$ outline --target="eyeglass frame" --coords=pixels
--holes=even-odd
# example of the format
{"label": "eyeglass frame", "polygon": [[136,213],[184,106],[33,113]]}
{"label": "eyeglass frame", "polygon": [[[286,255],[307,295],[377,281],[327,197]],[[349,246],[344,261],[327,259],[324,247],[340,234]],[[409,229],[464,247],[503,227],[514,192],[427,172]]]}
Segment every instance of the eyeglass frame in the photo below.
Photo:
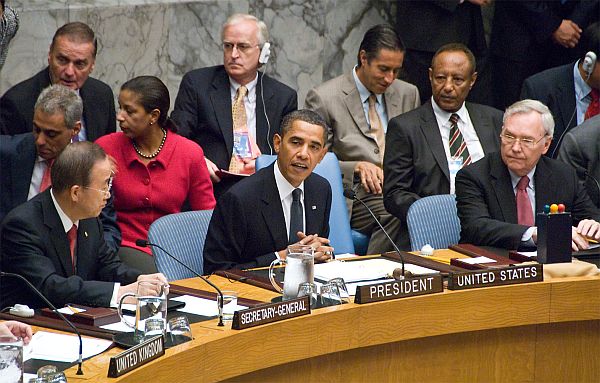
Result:
{"label": "eyeglass frame", "polygon": [[108,181],[108,186],[107,184],[106,190],[99,189],[86,186],[82,186],[82,188],[86,189],[93,190],[100,192],[106,196],[108,198],[109,198],[111,193],[113,181],[114,176],[111,176]]}
{"label": "eyeglass frame", "polygon": [[544,134],[540,139],[536,140],[529,138],[524,138],[516,137],[506,133],[502,133],[499,135],[501,142],[504,140],[508,140],[512,142],[504,142],[504,144],[509,145],[514,145],[516,141],[522,146],[532,149],[544,138],[548,137],[548,134]]}
{"label": "eyeglass frame", "polygon": [[234,43],[226,41],[223,41],[221,45],[224,52],[232,52],[235,47],[240,53],[245,55],[249,52],[251,48],[258,47],[260,47],[260,44],[255,44],[255,45],[248,43],[243,42],[241,43]]}

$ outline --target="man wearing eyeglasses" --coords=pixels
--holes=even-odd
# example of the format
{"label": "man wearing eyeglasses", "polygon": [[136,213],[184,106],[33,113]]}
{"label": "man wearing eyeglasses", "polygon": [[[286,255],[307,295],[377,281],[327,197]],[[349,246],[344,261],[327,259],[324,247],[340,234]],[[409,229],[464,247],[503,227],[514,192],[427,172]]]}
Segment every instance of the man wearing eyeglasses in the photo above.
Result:
{"label": "man wearing eyeglasses", "polygon": [[[33,125],[32,132],[13,136],[0,136],[0,194],[0,222],[11,210],[47,189],[52,184],[51,173],[51,167],[57,157],[80,131],[83,106],[81,98],[76,92],[62,85],[57,84],[44,89],[39,95],[34,107]],[[121,233],[116,221],[116,215],[110,198],[106,208],[102,212],[101,219],[103,224],[105,240],[112,250],[117,251],[121,241]]]}
{"label": "man wearing eyeglasses", "polygon": [[[1,230],[2,270],[22,275],[38,289],[56,306],[63,306],[69,303],[104,307],[115,306],[121,296],[126,293],[136,292],[138,281],[151,281],[158,291],[161,286],[168,285],[166,278],[160,273],[145,275],[121,262],[117,255],[107,247],[102,235],[102,226],[97,217],[109,198],[114,165],[110,157],[97,144],[89,142],[78,142],[67,146],[56,159],[51,171],[53,183],[51,187],[9,213],[2,224]],[[0,293],[2,307],[22,303],[35,307],[45,306],[37,296],[23,286],[21,281],[7,278]]]}
{"label": "man wearing eyeglasses", "polygon": [[222,29],[223,65],[193,70],[187,73],[181,82],[172,117],[183,135],[199,143],[203,148],[209,172],[214,185],[214,192],[217,199],[241,177],[237,176],[222,178],[222,171],[244,175],[254,174],[255,169],[255,158],[261,154],[273,154],[273,136],[280,133],[280,124],[283,116],[297,109],[297,95],[295,91],[280,82],[262,74],[258,69],[262,64],[259,59],[263,50],[267,51],[268,33],[266,25],[254,16],[242,14],[235,14],[226,21]]}
{"label": "man wearing eyeglasses", "polygon": [[511,105],[504,113],[500,153],[493,153],[478,162],[459,171],[456,178],[456,193],[458,213],[461,223],[461,242],[507,249],[516,249],[535,246],[537,242],[537,229],[535,225],[535,214],[543,211],[545,205],[563,203],[573,219],[572,247],[575,251],[589,248],[586,238],[600,239],[600,211],[595,207],[572,167],[564,163],[544,156],[550,147],[554,131],[554,120],[548,108],[538,101],[527,99]]}

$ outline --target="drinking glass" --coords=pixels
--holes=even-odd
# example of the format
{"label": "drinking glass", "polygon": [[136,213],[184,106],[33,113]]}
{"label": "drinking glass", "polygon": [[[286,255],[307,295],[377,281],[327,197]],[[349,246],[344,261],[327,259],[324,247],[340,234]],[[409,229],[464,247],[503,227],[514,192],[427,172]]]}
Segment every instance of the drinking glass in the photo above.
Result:
{"label": "drinking glass", "polygon": [[[234,313],[237,309],[238,296],[237,292],[233,291],[222,291],[223,297],[223,321],[230,321],[233,319]],[[220,304],[221,296],[217,294],[217,304],[220,309]]]}
{"label": "drinking glass", "polygon": [[189,321],[187,316],[180,316],[169,319],[168,326],[168,330],[170,334],[172,341],[173,345],[184,343],[193,339],[192,332]]}
{"label": "drinking glass", "polygon": [[338,285],[333,283],[327,283],[321,286],[321,302],[322,306],[342,305],[342,302],[339,290]]}
{"label": "drinking glass", "polygon": [[318,295],[317,288],[316,284],[311,282],[300,283],[298,290],[298,294],[297,297],[309,296],[311,309],[312,309],[316,308]]}

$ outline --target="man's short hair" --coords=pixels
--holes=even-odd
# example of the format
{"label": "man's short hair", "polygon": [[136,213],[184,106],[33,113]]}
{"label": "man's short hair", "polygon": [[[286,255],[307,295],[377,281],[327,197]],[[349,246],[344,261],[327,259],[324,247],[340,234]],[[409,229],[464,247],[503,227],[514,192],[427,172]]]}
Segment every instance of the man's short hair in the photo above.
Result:
{"label": "man's short hair", "polygon": [[96,58],[97,48],[97,40],[93,31],[87,24],[80,22],[72,22],[64,25],[58,29],[55,33],[51,43],[50,50],[52,50],[58,37],[65,36],[70,40],[79,43],[92,43],[94,47],[93,52],[93,57]]}
{"label": "man's short hair", "polygon": [[468,47],[463,44],[459,43],[451,43],[444,45],[437,50],[432,59],[431,64],[431,68],[433,68],[436,59],[441,53],[446,52],[463,52],[467,57],[472,69],[471,74],[475,73],[476,69],[476,61],[475,57],[472,52]]}
{"label": "man's short hair", "polygon": [[536,112],[541,115],[542,125],[546,134],[550,137],[553,137],[555,123],[552,114],[546,105],[545,105],[539,101],[530,99],[526,99],[517,102],[508,107],[505,112],[503,118],[503,125],[510,116],[517,114],[524,114],[532,112]]}
{"label": "man's short hair", "polygon": [[365,51],[367,60],[370,64],[371,60],[376,57],[381,49],[388,49],[388,50],[405,52],[405,47],[400,37],[394,28],[388,24],[379,24],[369,29],[365,34],[359,48],[357,58],[359,68],[361,66],[360,53],[361,51]]}
{"label": "man's short hair", "polygon": [[299,120],[313,125],[317,125],[323,128],[323,134],[324,144],[326,141],[327,131],[328,129],[327,124],[323,118],[317,113],[311,110],[307,109],[301,109],[289,113],[283,117],[281,125],[281,137],[285,136],[291,129],[294,121]]}
{"label": "man's short hair", "polygon": [[230,16],[222,26],[221,35],[222,39],[225,28],[239,23],[243,21],[254,21],[258,28],[257,38],[259,46],[262,50],[263,45],[269,40],[269,35],[267,27],[265,23],[254,16],[247,14],[243,14],[237,13]]}
{"label": "man's short hair", "polygon": [[104,151],[98,144],[87,141],[82,141],[69,144],[59,155],[56,159],[51,169],[52,189],[56,192],[62,192],[68,190],[75,185],[86,187],[90,185],[90,176],[94,165],[99,162],[107,158],[107,154]]}
{"label": "man's short hair", "polygon": [[583,60],[586,54],[591,51],[596,54],[597,60],[597,64],[600,64],[599,59],[600,61],[600,22],[595,22],[587,27],[584,31],[581,37],[579,45],[581,52],[581,59]]}
{"label": "man's short hair", "polygon": [[55,114],[60,113],[63,115],[65,124],[68,129],[73,129],[78,121],[82,121],[83,105],[81,98],[76,91],[59,84],[55,84],[48,87],[43,90],[38,97],[33,110],[39,110],[48,114]]}

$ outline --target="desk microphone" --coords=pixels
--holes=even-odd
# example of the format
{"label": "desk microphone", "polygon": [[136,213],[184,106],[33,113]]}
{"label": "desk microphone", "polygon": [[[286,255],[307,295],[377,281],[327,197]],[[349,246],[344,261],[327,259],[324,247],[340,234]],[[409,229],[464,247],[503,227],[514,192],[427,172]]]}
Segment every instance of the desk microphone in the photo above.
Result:
{"label": "desk microphone", "polygon": [[590,174],[589,173],[586,169],[576,168],[576,172],[579,178],[587,178],[591,179],[594,183],[596,187],[598,192],[599,200],[600,202],[600,184],[598,180]]}
{"label": "desk microphone", "polygon": [[161,250],[170,257],[186,269],[204,281],[215,289],[220,297],[220,301],[218,298],[219,314],[219,321],[218,326],[224,326],[223,319],[223,294],[221,290],[214,284],[208,280],[181,261],[166,250],[161,246],[157,244],[150,243],[149,241],[142,239],[137,239],[135,243],[139,247],[155,247]]}
{"label": "desk microphone", "polygon": [[401,261],[402,266],[401,271],[401,275],[404,279],[404,277],[411,276],[412,272],[405,272],[405,265],[404,258],[401,252],[382,225],[380,221],[371,210],[364,201],[357,196],[355,191],[350,188],[345,188],[343,193],[346,198],[360,202],[369,212],[372,217],[381,229],[394,248],[396,252],[399,256]]}
{"label": "desk microphone", "polygon": [[78,329],[59,311],[55,307],[37,288],[24,277],[18,274],[14,273],[2,272],[0,270],[0,277],[10,277],[19,279],[26,283],[27,286],[40,298],[44,301],[46,305],[52,309],[68,326],[72,328],[77,335],[79,339],[79,347],[78,366],[77,375],[83,375],[82,366],[82,351],[83,345],[81,335]]}

